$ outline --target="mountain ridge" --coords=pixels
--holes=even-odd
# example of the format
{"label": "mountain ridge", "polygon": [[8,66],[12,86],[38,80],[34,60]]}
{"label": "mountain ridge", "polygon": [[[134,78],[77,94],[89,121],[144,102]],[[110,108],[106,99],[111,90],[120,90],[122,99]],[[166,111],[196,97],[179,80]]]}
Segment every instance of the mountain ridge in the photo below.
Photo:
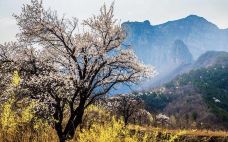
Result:
{"label": "mountain ridge", "polygon": [[153,26],[158,26],[158,27],[163,25],[171,23],[176,21],[188,19],[198,19],[209,22],[210,23],[216,27],[217,28],[221,30],[228,30],[228,26],[227,28],[220,28],[215,24],[209,21],[203,17],[198,15],[193,14],[189,14],[191,15],[186,16],[183,18],[173,19],[175,20],[169,20],[169,21],[158,24],[153,24],[152,25],[150,20],[138,21],[129,21],[123,22],[123,24],[127,23],[140,24],[145,23],[143,24],[151,26],[155,27]]}
{"label": "mountain ridge", "polygon": [[[196,60],[199,56],[208,51],[228,51],[228,30],[219,28],[214,24],[210,22],[204,18],[196,15],[189,15],[189,16],[176,20],[157,25],[151,25],[150,21],[146,20],[143,22],[126,22],[121,25],[125,31],[127,35],[126,39],[124,43],[128,45],[131,45],[136,54],[139,58],[142,61],[146,64],[153,65],[160,74],[155,78],[163,78],[172,72],[176,70],[179,66],[189,64],[189,60]],[[183,50],[182,54],[187,56],[179,56],[177,60],[180,60],[174,64],[173,60],[179,54],[173,54],[175,49],[173,47],[176,41],[180,41],[184,44],[181,46],[187,50]]]}

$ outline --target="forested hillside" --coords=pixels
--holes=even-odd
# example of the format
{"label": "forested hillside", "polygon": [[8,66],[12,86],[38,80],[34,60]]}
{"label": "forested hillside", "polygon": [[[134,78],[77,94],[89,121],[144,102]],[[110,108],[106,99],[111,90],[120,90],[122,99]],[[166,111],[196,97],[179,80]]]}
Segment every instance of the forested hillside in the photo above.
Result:
{"label": "forested hillside", "polygon": [[[197,67],[189,72],[179,76],[162,87],[154,89],[149,92],[147,91],[143,93],[138,94],[145,102],[146,106],[149,111],[160,113],[164,113],[168,115],[173,115],[177,119],[184,120],[186,124],[196,122],[198,125],[198,127],[209,127],[213,126],[214,129],[217,124],[217,128],[228,128],[228,104],[227,106],[228,98],[228,59],[228,54],[224,52],[225,53],[217,53],[216,60],[210,60],[214,63],[207,62],[207,64],[201,65],[201,69],[199,66],[199,62],[197,62]],[[198,61],[203,62],[202,58],[209,54],[208,52]],[[182,126],[179,127],[188,127],[188,125]],[[215,120],[216,124],[212,125]]]}

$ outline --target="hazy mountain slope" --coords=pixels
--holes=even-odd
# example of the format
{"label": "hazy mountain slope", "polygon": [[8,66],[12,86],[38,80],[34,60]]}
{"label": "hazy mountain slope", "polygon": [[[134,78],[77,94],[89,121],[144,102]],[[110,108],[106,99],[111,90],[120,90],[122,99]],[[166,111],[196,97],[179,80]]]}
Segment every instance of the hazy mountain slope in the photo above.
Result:
{"label": "hazy mountain slope", "polygon": [[226,65],[228,64],[228,52],[224,52],[222,51],[218,52],[214,51],[209,51],[207,52],[198,58],[196,62],[194,63],[193,68],[196,69],[196,68],[209,67],[215,64]]}
{"label": "hazy mountain slope", "polygon": [[194,70],[201,68],[206,68],[212,66],[216,64],[222,65],[224,66],[228,64],[228,52],[220,51],[207,51],[207,52],[201,55],[197,60],[192,62],[192,63],[185,64],[181,64],[181,65],[177,67],[169,73],[168,73],[162,77],[158,78],[158,79],[153,81],[150,85],[150,88],[162,86],[164,84],[170,81],[175,78],[175,77],[184,73],[188,73],[189,71]]}

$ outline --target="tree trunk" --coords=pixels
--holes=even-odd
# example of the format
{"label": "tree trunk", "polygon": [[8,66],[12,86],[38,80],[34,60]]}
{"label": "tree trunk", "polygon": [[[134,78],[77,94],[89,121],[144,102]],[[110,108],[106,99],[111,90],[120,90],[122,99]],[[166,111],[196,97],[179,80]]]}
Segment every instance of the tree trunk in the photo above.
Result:
{"label": "tree trunk", "polygon": [[58,125],[56,124],[55,128],[57,132],[58,136],[60,142],[64,142],[69,139],[72,139],[73,138],[77,127],[81,124],[83,115],[84,113],[84,107],[83,110],[80,111],[79,114],[78,113],[75,117],[71,117],[68,122],[65,128],[64,132],[63,133],[61,128],[61,130],[57,127]]}
{"label": "tree trunk", "polygon": [[58,134],[59,140],[61,142],[65,142],[66,140],[65,136],[63,135],[59,136]]}
{"label": "tree trunk", "polygon": [[85,106],[86,98],[81,98],[78,107],[74,110],[76,111],[71,111],[70,117],[68,121],[64,130],[63,129],[62,123],[63,121],[63,113],[64,109],[61,109],[60,104],[59,102],[55,107],[56,107],[56,110],[53,116],[56,121],[55,124],[55,129],[58,135],[59,141],[61,142],[65,142],[65,141],[73,138],[76,130],[78,126],[82,123],[82,120],[84,112]]}
{"label": "tree trunk", "polygon": [[64,135],[66,139],[72,139],[74,136],[75,132],[77,128],[82,122],[82,120],[84,112],[85,106],[84,107],[86,100],[87,99],[81,99],[79,105],[73,113],[71,113],[71,115],[70,119],[69,119],[64,131],[63,134]]}
{"label": "tree trunk", "polygon": [[56,131],[60,142],[64,142],[66,141],[66,137],[63,135],[62,128],[63,114],[62,110],[60,106],[60,103],[58,103],[57,105],[56,103],[55,109],[56,109],[54,114],[53,116],[56,121],[55,122],[55,129]]}
{"label": "tree trunk", "polygon": [[128,121],[129,117],[127,116],[125,116],[124,118],[124,122],[125,128],[128,124]]}

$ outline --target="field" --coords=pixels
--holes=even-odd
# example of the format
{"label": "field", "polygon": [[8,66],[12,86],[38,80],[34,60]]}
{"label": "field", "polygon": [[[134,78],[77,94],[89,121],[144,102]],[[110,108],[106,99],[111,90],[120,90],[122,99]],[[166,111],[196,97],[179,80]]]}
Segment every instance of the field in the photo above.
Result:
{"label": "field", "polygon": [[[76,130],[75,137],[69,142],[176,142],[180,141],[193,142],[205,142],[209,141],[218,142],[228,142],[228,132],[224,131],[198,130],[193,130],[169,129],[157,127],[142,125],[136,125],[130,124],[125,126],[122,118],[117,119],[114,115],[112,117],[110,113],[95,106],[92,106],[87,110],[82,124],[79,129]],[[55,130],[52,125],[45,122],[37,119],[34,121],[31,119],[22,119],[25,121],[19,121],[21,118],[17,116],[12,117],[12,110],[7,113],[3,114],[1,118],[0,131],[0,141],[3,142],[58,142],[59,140]],[[3,121],[5,117],[9,118]],[[33,117],[32,115],[26,115],[28,116]],[[11,115],[6,115],[10,113]]]}
{"label": "field", "polygon": [[145,132],[148,131],[153,131],[164,132],[172,134],[177,134],[181,132],[184,134],[182,135],[197,136],[204,136],[211,137],[209,136],[220,137],[228,137],[228,132],[226,131],[220,131],[204,130],[199,130],[195,129],[189,130],[182,129],[184,130],[178,129],[170,129],[155,127],[142,126],[138,126],[130,125],[129,128],[130,129],[134,130],[137,126],[140,130],[141,131]]}
{"label": "field", "polygon": [[[129,129],[129,134],[125,134],[124,138],[121,136],[115,136],[115,133],[110,135],[111,130],[112,131],[116,129],[114,129],[110,130],[108,126],[107,131],[105,128],[94,136],[94,132],[83,134],[79,134],[79,135],[83,136],[78,138],[77,139],[78,135],[72,140],[69,142],[80,142],[80,138],[86,137],[86,140],[82,140],[84,141],[93,142],[94,140],[97,142],[104,142],[108,140],[111,142],[135,142],[139,141],[146,142],[177,142],[181,141],[192,142],[205,142],[209,141],[218,142],[227,142],[228,140],[228,132],[222,131],[199,130],[182,130],[178,129],[178,130],[158,128],[152,127],[146,127],[135,125],[129,125],[127,129]],[[32,131],[28,129],[23,131],[16,131],[12,133],[6,133],[2,130],[0,130],[0,142],[53,142],[51,141],[56,142],[58,141],[58,137],[55,131],[55,130],[50,127],[47,130],[47,128],[42,130],[36,131]],[[110,136],[114,136],[111,139]]]}

